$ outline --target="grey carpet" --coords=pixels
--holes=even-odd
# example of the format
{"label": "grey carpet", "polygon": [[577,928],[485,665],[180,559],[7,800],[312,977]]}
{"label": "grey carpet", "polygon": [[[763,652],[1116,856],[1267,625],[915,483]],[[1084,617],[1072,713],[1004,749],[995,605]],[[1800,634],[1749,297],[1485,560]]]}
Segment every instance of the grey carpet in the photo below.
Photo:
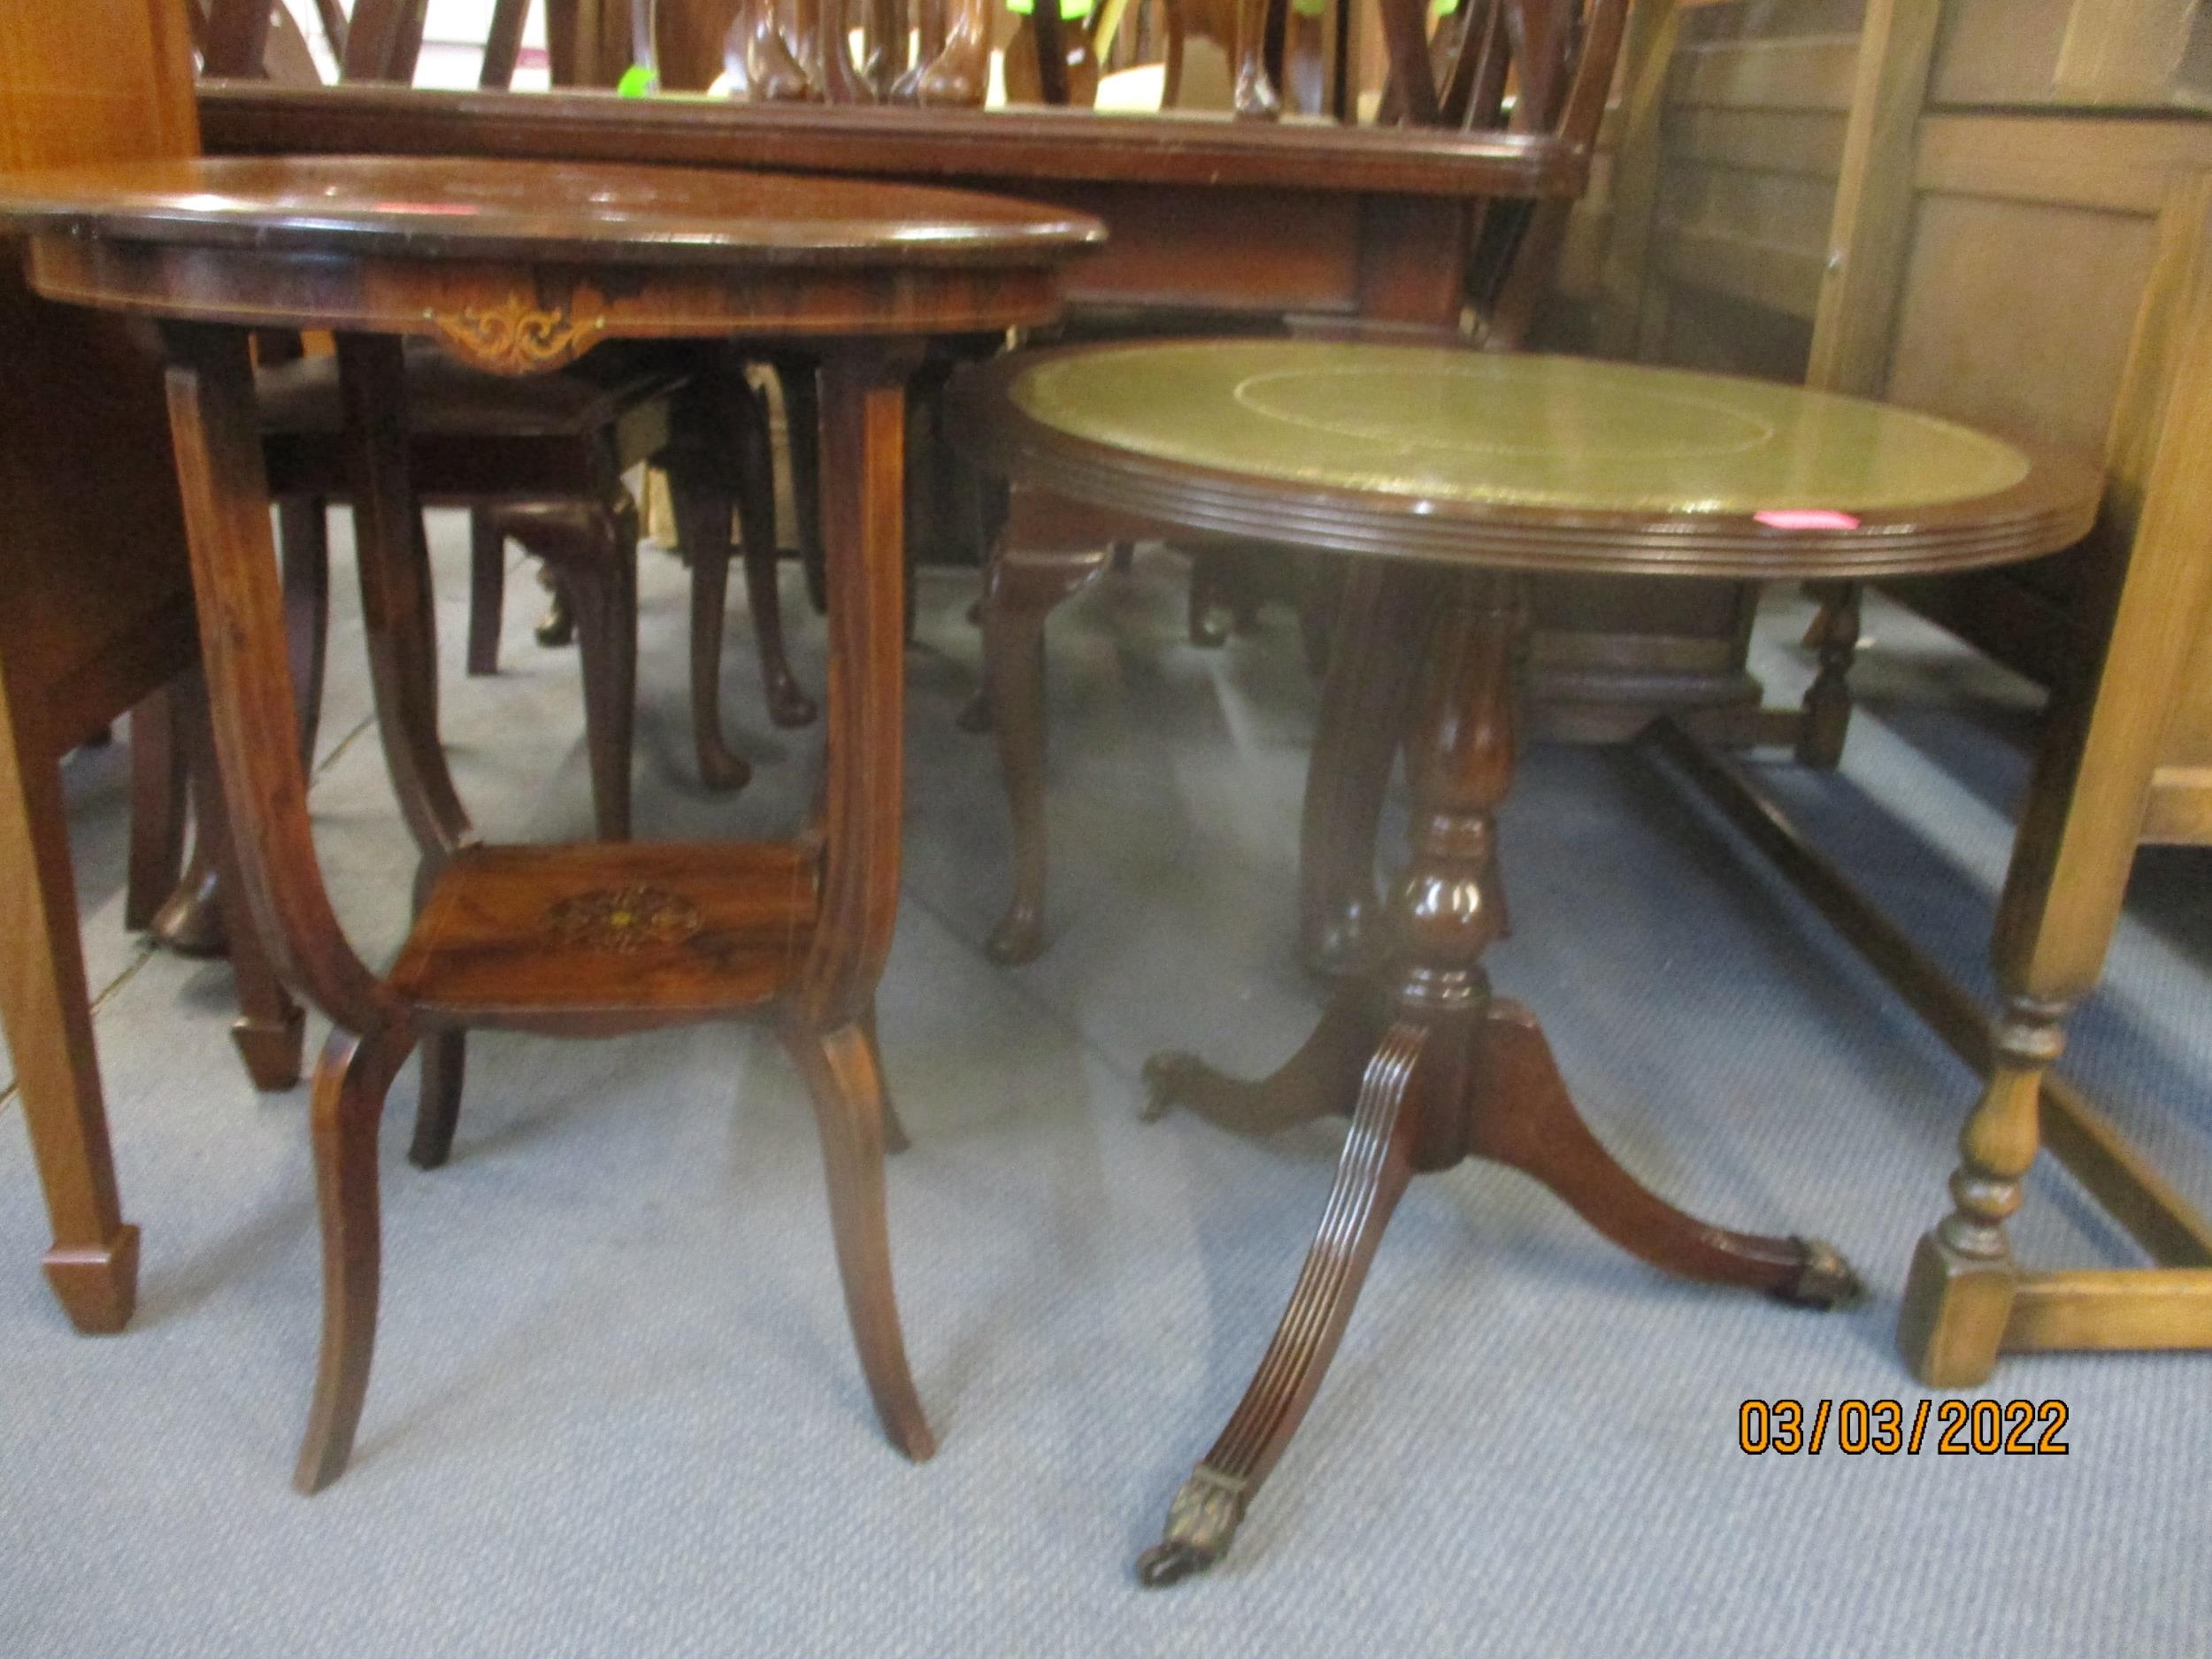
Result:
{"label": "grey carpet", "polygon": [[[1517,936],[1494,952],[1498,984],[1537,1006],[1593,1122],[1640,1176],[1717,1221],[1833,1238],[1871,1280],[1868,1306],[1824,1317],[1664,1279],[1617,1253],[1521,1177],[1473,1167],[1417,1183],[1394,1226],[1325,1392],[1222,1569],[1167,1594],[1136,1590],[1129,1563],[1234,1401],[1278,1316],[1330,1177],[1327,1128],[1245,1143],[1186,1118],[1138,1124],[1136,1071],[1171,1044],[1257,1070],[1299,1041],[1316,1004],[1289,952],[1297,803],[1314,704],[1286,614],[1217,654],[1181,643],[1177,564],[1162,555],[1071,605],[1053,634],[1053,945],[1033,968],[1001,972],[978,949],[1002,895],[1008,842],[991,745],[952,727],[977,655],[964,580],[930,577],[912,657],[907,895],[881,1003],[886,1058],[915,1148],[892,1166],[892,1218],[904,1323],[941,1454],[911,1469],[881,1441],[857,1375],[838,1297],[809,1112],[771,1035],[749,1026],[594,1044],[477,1038],[455,1163],[426,1177],[403,1162],[415,1082],[396,1087],[386,1128],[387,1291],[375,1375],[353,1471],[311,1503],[286,1486],[315,1345],[319,1285],[302,1092],[256,1096],[227,1048],[226,970],[147,956],[119,935],[123,749],[72,762],[101,1050],[128,1212],[146,1231],[142,1313],[123,1339],[73,1336],[35,1271],[44,1221],[20,1134],[0,1140],[0,1655],[16,1656],[749,1655],[2181,1655],[2212,1651],[2202,1535],[2212,1493],[2204,1356],[2055,1356],[2009,1362],[1991,1391],[2070,1405],[2066,1458],[1746,1457],[1735,1445],[1745,1396],[1916,1398],[1891,1336],[1910,1244],[1937,1214],[1970,1077],[1658,766],[1634,752],[1533,751],[1505,821]],[[1776,773],[1829,846],[1959,972],[1978,974],[2023,762],[2023,692],[1893,610],[1877,608],[1847,765],[1832,779]],[[2203,854],[2147,855],[2108,987],[2078,1023],[2070,1063],[2200,1199],[2212,1197],[2212,872]],[[458,674],[465,563],[457,521],[437,523],[448,730],[462,787],[495,834],[567,838],[589,824],[573,658],[530,641],[534,589],[517,585],[497,680]],[[741,614],[731,628],[728,708],[759,776],[730,801],[695,786],[682,686],[683,580],[672,560],[647,555],[639,764],[641,834],[753,834],[793,821],[812,787],[814,741],[767,728]],[[357,626],[342,596],[315,827],[339,906],[373,957],[403,929],[410,856],[365,720]],[[2017,1240],[2041,1264],[2133,1259],[2062,1176],[2039,1172]],[[1758,641],[1778,696],[1805,678],[1786,599]],[[801,671],[820,685],[820,630],[789,585]]]}

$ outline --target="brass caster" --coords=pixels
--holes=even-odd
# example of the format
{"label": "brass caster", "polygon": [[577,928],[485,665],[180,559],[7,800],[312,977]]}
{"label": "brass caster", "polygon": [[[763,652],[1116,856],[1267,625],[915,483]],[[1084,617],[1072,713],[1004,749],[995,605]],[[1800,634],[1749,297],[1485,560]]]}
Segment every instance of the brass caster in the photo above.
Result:
{"label": "brass caster", "polygon": [[1794,1240],[1803,1257],[1798,1275],[1789,1285],[1772,1293],[1777,1301],[1824,1312],[1854,1305],[1864,1298],[1866,1287],[1855,1270],[1834,1247],[1824,1241],[1801,1238]]}
{"label": "brass caster", "polygon": [[1225,1555],[1242,1518],[1249,1495],[1248,1483],[1201,1463],[1179,1491],[1170,1508],[1162,1541],[1141,1555],[1136,1569],[1140,1584],[1148,1588],[1165,1587],[1210,1567]]}

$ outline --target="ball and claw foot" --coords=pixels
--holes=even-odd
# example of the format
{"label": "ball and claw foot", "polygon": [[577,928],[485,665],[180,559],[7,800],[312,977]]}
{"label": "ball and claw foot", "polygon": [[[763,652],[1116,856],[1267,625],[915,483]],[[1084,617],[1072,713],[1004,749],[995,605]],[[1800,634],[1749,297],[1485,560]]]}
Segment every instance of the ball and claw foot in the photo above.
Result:
{"label": "ball and claw foot", "polygon": [[1145,1100],[1140,1110],[1141,1122],[1156,1122],[1164,1118],[1171,1109],[1181,1102],[1181,1087],[1194,1074],[1206,1070],[1204,1063],[1191,1053],[1170,1050],[1148,1057],[1142,1069],[1141,1076],[1145,1089]]}
{"label": "ball and claw foot", "polygon": [[1148,1588],[1166,1587],[1210,1567],[1225,1554],[1248,1502],[1249,1490],[1245,1480],[1223,1474],[1202,1463],[1184,1484],[1171,1502],[1161,1542],[1141,1555],[1136,1569],[1140,1584]]}
{"label": "ball and claw foot", "polygon": [[1772,1293],[1776,1301],[1823,1312],[1853,1306],[1865,1297],[1865,1286],[1855,1270],[1835,1248],[1821,1240],[1794,1239],[1804,1260],[1795,1280]]}

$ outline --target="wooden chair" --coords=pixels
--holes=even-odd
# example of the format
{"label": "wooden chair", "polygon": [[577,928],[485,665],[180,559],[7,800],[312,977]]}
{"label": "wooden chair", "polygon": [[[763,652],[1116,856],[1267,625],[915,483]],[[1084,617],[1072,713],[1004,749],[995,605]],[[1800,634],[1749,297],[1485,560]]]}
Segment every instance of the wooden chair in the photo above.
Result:
{"label": "wooden chair", "polygon": [[[557,598],[541,640],[579,634],[595,828],[603,840],[629,835],[635,663],[636,511],[621,478],[646,461],[664,468],[692,577],[691,675],[695,740],[702,783],[717,790],[742,787],[750,768],[728,748],[720,717],[720,665],[733,508],[743,524],[746,582],[772,720],[803,726],[817,712],[787,664],[777,588],[772,482],[764,409],[734,360],[657,350],[609,353],[556,375],[515,377],[473,373],[428,349],[408,354],[414,474],[424,482],[424,502],[472,509],[472,584],[467,665],[472,675],[495,673],[509,538],[542,561]],[[351,493],[334,357],[302,355],[296,339],[264,338],[260,388],[293,646],[299,729],[311,760],[319,715],[328,592],[326,508]],[[210,858],[196,853],[191,872],[177,879],[182,799],[165,703],[157,697],[140,713],[131,884],[126,918],[189,955],[219,953],[227,942]],[[313,75],[313,59],[287,12],[256,0],[218,0],[196,21],[204,75]],[[425,0],[361,0],[349,21],[326,2],[320,18],[346,79],[408,81],[420,48]],[[507,85],[518,58],[525,5],[501,0],[488,38],[483,84]]]}
{"label": "wooden chair", "polygon": [[[1425,9],[1414,0],[1378,0],[1390,68],[1378,119],[1390,124],[1528,134],[1585,151],[1595,141],[1629,0],[1468,0],[1428,35]],[[1013,820],[1015,876],[1010,906],[986,943],[992,959],[1009,964],[1031,961],[1041,949],[1046,852],[1043,811],[1043,624],[1050,611],[1109,568],[1110,543],[1148,531],[1141,519],[1059,515],[1070,534],[1053,540],[1043,520],[1056,511],[1025,494],[997,525],[984,588],[985,684],[972,726],[996,730]],[[1307,951],[1318,961],[1336,961],[1351,948],[1345,918],[1371,914],[1375,835],[1393,752],[1366,739],[1376,729],[1396,729],[1409,685],[1386,664],[1360,663],[1357,717],[1317,734],[1316,787],[1310,793],[1302,913]],[[1471,213],[1468,306],[1478,320],[1477,340],[1486,350],[1517,348],[1549,278],[1571,200],[1559,196],[1483,202]],[[1357,576],[1340,583],[1324,569],[1317,610],[1348,618],[1375,603],[1374,583]],[[1251,65],[1281,61],[1286,10],[1267,12],[1265,35],[1239,35],[1240,87]],[[1248,119],[1266,119],[1280,107],[1270,76],[1266,94],[1240,106]],[[1033,14],[1045,61],[1053,57],[1048,7]],[[1194,596],[1194,633],[1211,628],[1203,586]],[[1325,657],[1328,647],[1309,632],[1309,654]],[[1374,649],[1371,633],[1353,626],[1345,631]],[[1160,332],[1159,318],[1146,316],[1141,331]]]}
{"label": "wooden chair", "polygon": [[[818,0],[692,0],[682,5],[660,4],[653,36],[634,42],[638,61],[653,63],[664,90],[695,89],[708,84],[676,54],[696,56],[701,23],[726,15],[721,84],[729,96],[745,101],[981,107],[989,85],[993,0],[918,0],[910,12],[895,0],[870,0],[859,19],[861,53],[856,59],[849,30]],[[941,391],[958,361],[999,349],[995,338],[938,342],[910,383],[908,448],[908,625],[910,634],[914,591],[911,572],[922,547],[957,516],[948,506],[955,493],[949,449],[941,440]],[[812,603],[818,613],[826,604],[820,526],[817,364],[806,354],[787,349],[755,365],[774,380],[784,410],[799,545]]]}
{"label": "wooden chair", "polygon": [[[1212,107],[1212,100],[1187,100],[1185,72],[1188,46],[1193,40],[1210,40],[1218,46],[1232,68],[1233,83],[1222,105],[1247,116],[1265,117],[1279,112],[1279,81],[1294,88],[1293,106],[1302,113],[1320,113],[1326,96],[1321,12],[1274,4],[1272,19],[1268,0],[1154,0],[1159,60],[1163,68],[1161,110]],[[1048,6],[1038,11],[1034,0],[1010,0],[1022,19],[1007,44],[1004,73],[1007,101],[1075,107],[1094,106],[1110,49],[1118,48],[1130,11],[1142,5],[1119,7],[1097,0],[1078,19]],[[1147,56],[1132,51],[1127,67]],[[1110,29],[1116,38],[1101,44]]]}

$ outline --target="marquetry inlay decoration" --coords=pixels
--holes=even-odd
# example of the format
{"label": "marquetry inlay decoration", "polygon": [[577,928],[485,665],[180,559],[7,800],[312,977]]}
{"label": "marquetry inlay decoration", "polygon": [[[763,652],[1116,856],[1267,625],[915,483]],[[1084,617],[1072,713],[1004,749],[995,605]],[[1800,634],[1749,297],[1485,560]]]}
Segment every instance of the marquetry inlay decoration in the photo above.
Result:
{"label": "marquetry inlay decoration", "polygon": [[564,941],[590,949],[626,953],[685,941],[700,931],[704,920],[697,906],[684,896],[656,887],[641,885],[618,888],[595,890],[565,897],[549,907],[546,918],[549,930]]}
{"label": "marquetry inlay decoration", "polygon": [[432,314],[445,347],[471,365],[495,373],[523,375],[560,366],[588,349],[606,325],[603,314],[574,320],[565,305],[549,308],[534,305],[517,293],[495,308],[467,306],[452,314]]}

